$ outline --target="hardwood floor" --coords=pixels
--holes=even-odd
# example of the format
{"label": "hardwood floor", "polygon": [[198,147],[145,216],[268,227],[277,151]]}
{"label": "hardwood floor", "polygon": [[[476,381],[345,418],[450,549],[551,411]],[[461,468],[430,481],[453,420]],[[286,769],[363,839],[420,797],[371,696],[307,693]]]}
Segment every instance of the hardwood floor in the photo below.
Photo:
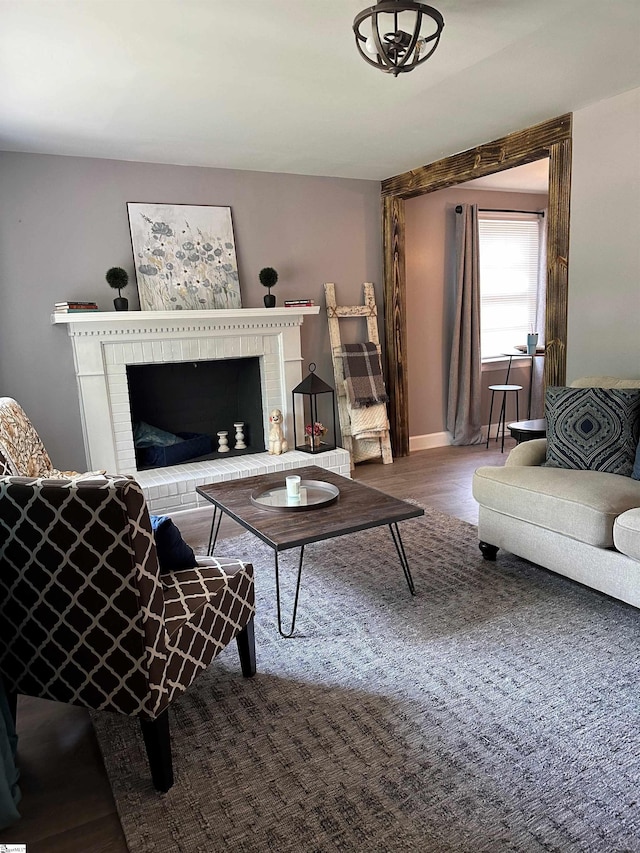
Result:
{"label": "hardwood floor", "polygon": [[[28,697],[19,697],[18,709],[19,759],[23,797],[19,810],[22,816],[16,824],[0,833],[0,843],[27,843],[30,853],[128,853],[95,735],[87,712],[81,708]],[[499,446],[447,447],[417,452],[384,466],[377,460],[356,466],[355,479],[400,498],[409,498],[472,523],[477,523],[477,506],[471,495],[472,472],[481,465],[502,465],[514,442],[509,438],[505,443],[505,454],[500,454]],[[211,518],[211,510],[206,508],[176,515],[176,520],[186,540],[203,540],[207,534]],[[225,519],[220,535],[231,536],[244,531],[237,524]]]}

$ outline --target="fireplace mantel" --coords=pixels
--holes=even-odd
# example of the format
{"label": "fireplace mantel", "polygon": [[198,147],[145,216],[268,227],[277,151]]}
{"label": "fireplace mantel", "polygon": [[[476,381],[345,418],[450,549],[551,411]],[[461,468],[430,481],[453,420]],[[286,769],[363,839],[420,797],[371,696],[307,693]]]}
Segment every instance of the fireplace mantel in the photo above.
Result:
{"label": "fireplace mantel", "polygon": [[[281,457],[257,454],[183,464],[169,468],[138,471],[136,466],[126,366],[133,365],[256,357],[260,359],[261,389],[264,413],[278,407],[284,414],[287,435],[293,435],[293,413],[291,407],[291,391],[302,379],[300,328],[306,316],[319,314],[319,306],[288,308],[257,308],[190,311],[83,312],[52,315],[51,322],[67,329],[72,344],[88,468],[134,475],[142,485],[153,513],[191,508],[197,505],[196,485],[276,470],[284,470],[309,463],[309,455],[299,451],[290,451]],[[349,455],[342,448],[314,457],[315,463],[340,473],[349,473]]]}
{"label": "fireplace mantel", "polygon": [[86,311],[66,314],[60,313],[51,315],[51,324],[63,324],[69,326],[69,334],[80,334],[89,335],[98,333],[123,334],[134,333],[139,329],[146,331],[153,330],[168,332],[177,331],[198,331],[204,328],[214,328],[224,329],[278,326],[285,325],[300,325],[306,315],[318,315],[320,306],[289,308],[249,308],[210,310],[136,311],[118,312]]}

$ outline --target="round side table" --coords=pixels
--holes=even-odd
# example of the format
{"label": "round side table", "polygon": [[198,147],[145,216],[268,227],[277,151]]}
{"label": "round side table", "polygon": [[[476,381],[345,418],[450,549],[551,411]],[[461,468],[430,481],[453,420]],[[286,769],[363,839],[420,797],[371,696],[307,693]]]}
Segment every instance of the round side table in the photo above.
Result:
{"label": "round side table", "polygon": [[518,444],[530,440],[546,437],[546,421],[544,418],[510,423],[507,426],[511,434],[516,440]]}

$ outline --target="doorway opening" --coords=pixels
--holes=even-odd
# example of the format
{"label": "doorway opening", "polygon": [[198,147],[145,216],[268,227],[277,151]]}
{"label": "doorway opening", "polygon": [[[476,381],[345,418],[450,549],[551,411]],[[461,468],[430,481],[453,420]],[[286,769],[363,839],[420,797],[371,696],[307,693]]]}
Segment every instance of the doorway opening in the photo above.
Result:
{"label": "doorway opening", "polygon": [[572,115],[567,114],[392,178],[382,181],[386,379],[390,398],[389,415],[394,456],[409,455],[409,431],[406,308],[405,227],[405,200],[546,158],[550,161],[547,254],[547,290],[545,384],[563,385],[566,377],[567,295],[571,165]]}

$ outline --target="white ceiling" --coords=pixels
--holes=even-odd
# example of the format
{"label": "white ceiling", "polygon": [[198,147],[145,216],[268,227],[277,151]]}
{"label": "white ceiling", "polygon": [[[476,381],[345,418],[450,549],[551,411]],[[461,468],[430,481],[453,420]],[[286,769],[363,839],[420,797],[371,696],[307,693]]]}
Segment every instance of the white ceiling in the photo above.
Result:
{"label": "white ceiling", "polygon": [[497,190],[511,192],[522,192],[540,194],[547,194],[549,189],[549,158],[506,170],[457,185],[452,189]]}
{"label": "white ceiling", "polygon": [[352,32],[352,19],[370,0],[0,0],[0,149],[304,174],[382,179],[555,116],[578,109],[640,85],[640,1],[631,0],[430,0],[446,18],[442,39],[433,57],[414,71],[395,78],[367,65],[357,53]]}

